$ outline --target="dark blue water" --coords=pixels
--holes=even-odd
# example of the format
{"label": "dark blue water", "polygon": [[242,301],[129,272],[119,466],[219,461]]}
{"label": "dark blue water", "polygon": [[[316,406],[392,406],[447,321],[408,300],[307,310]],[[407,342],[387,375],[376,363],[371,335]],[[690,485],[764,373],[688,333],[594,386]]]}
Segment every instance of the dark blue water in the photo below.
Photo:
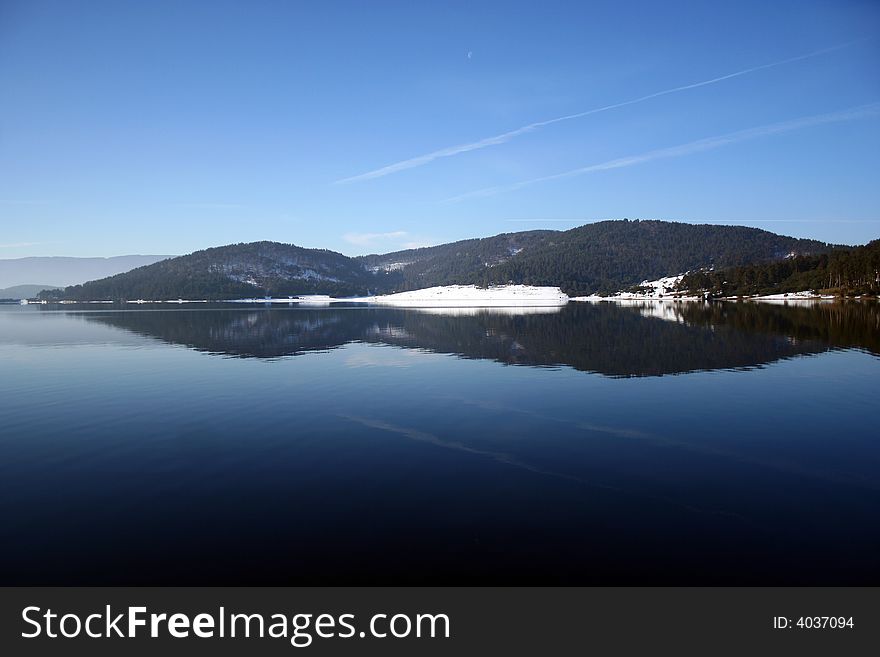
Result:
{"label": "dark blue water", "polygon": [[880,380],[880,314],[876,305],[852,303],[786,307],[752,304],[574,305],[549,314],[455,314],[379,308],[142,307],[0,307],[0,584],[558,583],[563,584],[880,584],[880,436],[877,399]]}

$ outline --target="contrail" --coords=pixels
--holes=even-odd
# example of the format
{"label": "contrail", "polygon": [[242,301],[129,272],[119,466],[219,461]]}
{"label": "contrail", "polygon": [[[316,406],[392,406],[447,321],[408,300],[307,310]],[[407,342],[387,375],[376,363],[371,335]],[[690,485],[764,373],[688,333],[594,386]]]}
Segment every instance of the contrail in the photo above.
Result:
{"label": "contrail", "polygon": [[445,199],[445,202],[455,202],[469,198],[487,196],[512,191],[537,183],[576,176],[594,172],[627,167],[658,159],[684,156],[721,147],[730,144],[765,136],[787,132],[803,128],[824,124],[867,118],[880,115],[880,102],[841,111],[781,122],[702,139],[676,146],[653,150],[641,154],[620,158],[559,173],[518,182],[504,186],[489,187]]}
{"label": "contrail", "polygon": [[659,97],[709,85],[762,70],[777,67],[811,58],[851,46],[860,41],[853,41],[770,63],[745,69],[718,77],[653,93],[636,98],[576,113],[528,124],[510,131],[469,143],[448,147],[398,162],[361,174],[337,180],[334,184],[342,184],[363,181],[381,177],[405,170],[421,166],[437,159],[448,157],[505,143],[519,136],[546,126],[583,117],[642,102]]}

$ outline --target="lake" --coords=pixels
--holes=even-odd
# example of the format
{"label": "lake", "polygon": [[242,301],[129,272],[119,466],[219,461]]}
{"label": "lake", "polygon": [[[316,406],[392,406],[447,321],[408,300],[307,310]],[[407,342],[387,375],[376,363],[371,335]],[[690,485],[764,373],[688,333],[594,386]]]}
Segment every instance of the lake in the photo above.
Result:
{"label": "lake", "polygon": [[338,306],[323,308],[218,304],[135,306],[0,306],[0,585],[14,584],[726,584],[880,584],[880,437],[877,400],[880,381],[880,311],[876,303],[640,303],[570,304],[560,310],[450,311]]}

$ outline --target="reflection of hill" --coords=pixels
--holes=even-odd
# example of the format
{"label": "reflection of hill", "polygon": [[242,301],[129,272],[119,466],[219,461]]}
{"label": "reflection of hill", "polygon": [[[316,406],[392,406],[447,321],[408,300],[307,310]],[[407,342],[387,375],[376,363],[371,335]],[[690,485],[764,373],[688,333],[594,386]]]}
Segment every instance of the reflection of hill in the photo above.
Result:
{"label": "reflection of hill", "polygon": [[364,331],[366,327],[357,327],[343,321],[348,313],[336,313],[324,310],[278,311],[249,309],[245,310],[209,310],[139,311],[121,312],[105,315],[84,315],[89,319],[174,344],[181,344],[196,350],[236,357],[276,358],[338,347],[354,339],[356,334]]}
{"label": "reflection of hill", "polygon": [[701,370],[756,366],[796,355],[824,351],[828,346],[820,343],[794,342],[783,335],[770,335],[741,330],[727,325],[694,325],[670,322],[641,315],[636,309],[610,304],[595,305],[572,305],[557,316],[500,317],[491,315],[475,318],[428,317],[413,313],[405,317],[402,326],[409,338],[385,338],[384,342],[458,354],[463,357],[491,359],[508,364],[543,366],[567,365],[580,370],[596,372],[612,376],[650,376]]}
{"label": "reflection of hill", "polygon": [[603,303],[598,305],[572,304],[555,314],[502,315],[489,312],[470,315],[443,315],[403,309],[377,308],[279,309],[212,309],[166,312],[137,311],[87,315],[88,319],[198,350],[238,357],[272,358],[330,349],[351,342],[382,343],[510,364],[534,366],[567,366],[611,376],[652,376],[693,371],[758,366],[782,359],[838,348],[858,347],[880,354],[880,312],[875,304],[823,304],[811,306],[778,306],[746,303],[676,304],[664,310],[662,319],[650,308]]}

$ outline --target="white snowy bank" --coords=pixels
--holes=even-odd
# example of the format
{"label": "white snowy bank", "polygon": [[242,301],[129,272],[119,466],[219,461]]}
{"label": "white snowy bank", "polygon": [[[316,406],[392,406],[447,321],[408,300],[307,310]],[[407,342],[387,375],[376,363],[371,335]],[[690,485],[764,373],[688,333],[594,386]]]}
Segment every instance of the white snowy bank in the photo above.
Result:
{"label": "white snowy bank", "polygon": [[568,303],[569,297],[557,287],[540,287],[521,285],[509,285],[481,288],[474,285],[452,285],[435,287],[386,295],[340,298],[323,295],[307,295],[276,298],[245,298],[228,300],[229,303],[277,304],[293,304],[319,306],[341,303],[349,303],[387,305],[400,307],[471,308],[500,307],[561,307]]}
{"label": "white snowy bank", "polygon": [[811,291],[802,291],[798,292],[748,297],[748,300],[766,302],[786,302],[834,300],[836,297],[832,295],[823,295],[817,294]]}
{"label": "white snowy bank", "polygon": [[340,300],[349,302],[370,303],[403,307],[546,307],[565,306],[570,298],[557,287],[540,287],[521,285],[510,285],[482,288],[472,285],[453,285],[435,287],[393,294]]}

